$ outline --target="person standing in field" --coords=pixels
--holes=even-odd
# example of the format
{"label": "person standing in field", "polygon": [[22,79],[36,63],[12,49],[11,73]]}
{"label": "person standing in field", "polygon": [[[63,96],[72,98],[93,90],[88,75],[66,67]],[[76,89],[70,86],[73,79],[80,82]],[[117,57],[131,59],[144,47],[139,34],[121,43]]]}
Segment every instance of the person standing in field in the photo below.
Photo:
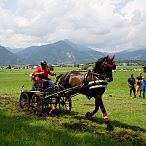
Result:
{"label": "person standing in field", "polygon": [[146,81],[144,77],[142,77],[141,87],[142,87],[143,98],[145,98],[146,86]]}
{"label": "person standing in field", "polygon": [[132,96],[132,90],[134,94],[134,97],[136,97],[136,93],[135,84],[135,77],[134,79],[133,75],[132,73],[128,79],[128,84],[130,91],[130,96]]}
{"label": "person standing in field", "polygon": [[139,75],[136,79],[136,94],[137,96],[139,91],[139,97],[141,97],[142,88],[141,84],[142,80],[142,73],[139,73]]}

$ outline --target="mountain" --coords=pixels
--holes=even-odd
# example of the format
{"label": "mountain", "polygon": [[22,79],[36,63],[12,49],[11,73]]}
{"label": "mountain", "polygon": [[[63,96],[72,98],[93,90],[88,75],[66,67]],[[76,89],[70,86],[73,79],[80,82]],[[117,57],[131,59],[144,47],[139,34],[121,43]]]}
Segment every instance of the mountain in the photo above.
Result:
{"label": "mountain", "polygon": [[11,52],[6,49],[5,47],[1,46],[0,47],[0,64],[4,65],[5,64],[16,64],[18,60],[17,56]]}
{"label": "mountain", "polygon": [[146,60],[146,49],[133,50],[131,49],[129,50],[123,51],[116,53],[115,52],[116,60]]}
{"label": "mountain", "polygon": [[72,42],[67,39],[63,40],[69,45],[75,49],[75,50],[80,51],[91,51],[91,48],[89,48],[85,46],[78,44],[76,44]]}
{"label": "mountain", "polygon": [[14,49],[10,48],[7,47],[6,49],[11,52],[14,53],[16,53],[25,49],[26,48],[12,48]]}
{"label": "mountain", "polygon": [[60,63],[64,64],[69,63],[84,63],[97,61],[97,59],[103,56],[104,56],[104,54],[100,52],[92,50],[92,49],[79,45],[73,43],[68,40],[62,40],[55,43],[40,46],[36,46],[30,47],[16,53],[17,56],[23,60],[23,62],[31,64],[37,63],[38,64],[41,60],[45,60],[49,63],[59,64]]}
{"label": "mountain", "polygon": [[[62,40],[55,43],[43,45],[41,46],[33,46],[26,48],[21,48],[12,50],[11,48],[7,48],[0,46],[0,64],[39,64],[41,60],[45,60],[50,64],[58,64],[77,63],[75,64],[81,63],[85,63],[94,62],[98,60],[100,58],[104,56],[109,54],[96,51],[83,45],[77,44],[74,43],[68,40]],[[122,60],[146,60],[146,49],[136,50],[130,49],[125,51],[114,53],[115,55],[115,60],[119,61]]]}

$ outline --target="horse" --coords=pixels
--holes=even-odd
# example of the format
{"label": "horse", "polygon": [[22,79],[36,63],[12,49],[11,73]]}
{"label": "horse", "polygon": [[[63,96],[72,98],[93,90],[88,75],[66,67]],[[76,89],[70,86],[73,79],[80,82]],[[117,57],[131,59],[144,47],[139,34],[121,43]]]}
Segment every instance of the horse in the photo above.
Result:
{"label": "horse", "polygon": [[86,95],[89,99],[92,97],[96,98],[95,99],[95,108],[92,112],[88,112],[86,113],[86,117],[91,117],[99,110],[99,106],[101,110],[103,115],[103,120],[107,125],[107,129],[111,130],[113,127],[109,119],[105,108],[102,99],[102,95],[104,94],[106,86],[107,86],[107,82],[112,82],[113,80],[112,70],[116,70],[116,66],[114,62],[114,56],[110,58],[109,56],[105,56],[107,57],[103,57],[97,60],[93,69],[94,70],[89,70],[88,73],[84,74],[83,74],[78,71],[72,71],[61,74],[58,76],[57,76],[55,84],[57,84],[59,91],[68,91],[66,92],[60,92],[59,96],[56,99],[56,103],[54,109],[56,109],[57,104],[60,100],[61,97],[64,96],[66,97],[66,111],[69,112],[71,111],[71,96],[72,96],[78,93],[81,94]]}

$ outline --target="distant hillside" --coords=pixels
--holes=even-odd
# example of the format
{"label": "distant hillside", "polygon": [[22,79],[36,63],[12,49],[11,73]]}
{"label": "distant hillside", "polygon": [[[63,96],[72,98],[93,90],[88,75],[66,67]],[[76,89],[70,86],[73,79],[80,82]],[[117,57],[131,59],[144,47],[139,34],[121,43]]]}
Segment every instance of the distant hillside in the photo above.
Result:
{"label": "distant hillside", "polygon": [[1,65],[8,64],[16,64],[18,60],[16,56],[17,55],[15,55],[11,52],[6,49],[5,47],[1,46],[0,47],[0,63]]}
{"label": "distant hillside", "polygon": [[16,53],[25,49],[26,48],[12,48],[14,49],[10,48],[6,48],[7,50],[15,54]]}
{"label": "distant hillside", "polygon": [[[109,54],[96,51],[83,45],[76,44],[68,40],[62,40],[55,43],[43,45],[41,46],[33,46],[26,48],[13,49],[13,51],[11,48],[7,48],[0,46],[0,64],[39,64],[41,60],[45,60],[50,64],[58,64],[77,63],[75,64],[81,63],[85,63],[94,62],[98,60],[100,58],[104,56]],[[146,49],[140,49],[138,50],[130,49],[128,50],[116,53],[115,54],[115,60],[119,61],[122,60],[146,60]]]}
{"label": "distant hillside", "polygon": [[116,60],[146,60],[146,49],[142,49],[138,50],[129,50],[116,53],[115,52]]}
{"label": "distant hillside", "polygon": [[59,41],[55,43],[41,46],[30,47],[25,49],[21,51],[16,53],[16,55],[22,59],[23,59],[23,62],[28,63],[39,63],[41,60],[45,60],[49,63],[59,64],[60,63],[84,63],[97,61],[97,59],[103,56],[104,56],[104,54],[100,52],[95,51],[89,48],[79,45],[74,44],[67,40],[63,40],[65,41]]}
{"label": "distant hillside", "polygon": [[65,42],[76,50],[79,51],[91,51],[91,48],[89,48],[85,46],[78,44],[76,44],[66,39],[63,41]]}

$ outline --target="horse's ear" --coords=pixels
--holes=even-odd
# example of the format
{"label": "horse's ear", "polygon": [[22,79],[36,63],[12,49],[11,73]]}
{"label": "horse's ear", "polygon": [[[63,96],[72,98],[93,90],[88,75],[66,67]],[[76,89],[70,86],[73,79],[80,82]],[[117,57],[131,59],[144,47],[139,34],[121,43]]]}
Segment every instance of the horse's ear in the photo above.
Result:
{"label": "horse's ear", "polygon": [[115,55],[112,55],[114,56],[110,58],[109,56],[108,61],[113,61],[115,57]]}
{"label": "horse's ear", "polygon": [[114,56],[110,59],[113,61],[115,57],[115,55],[112,55]]}
{"label": "horse's ear", "polygon": [[106,56],[105,59],[105,61],[108,61],[109,56]]}

